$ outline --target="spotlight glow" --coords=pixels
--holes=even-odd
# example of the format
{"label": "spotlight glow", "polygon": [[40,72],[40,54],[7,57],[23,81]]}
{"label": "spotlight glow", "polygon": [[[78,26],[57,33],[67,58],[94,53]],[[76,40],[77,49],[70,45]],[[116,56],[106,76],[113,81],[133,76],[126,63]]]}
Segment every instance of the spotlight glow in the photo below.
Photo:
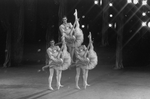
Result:
{"label": "spotlight glow", "polygon": [[84,14],[82,17],[83,18],[85,18]]}
{"label": "spotlight glow", "polygon": [[142,0],[142,5],[147,5],[147,0]]}
{"label": "spotlight glow", "polygon": [[110,17],[113,17],[113,14],[110,14]]}
{"label": "spotlight glow", "polygon": [[83,28],[85,28],[85,25],[80,26]]}
{"label": "spotlight glow", "polygon": [[146,26],[146,22],[142,22],[142,27],[145,27]]}
{"label": "spotlight glow", "polygon": [[94,4],[97,5],[98,5],[99,1],[98,0],[94,0]]}
{"label": "spotlight glow", "polygon": [[42,49],[38,49],[37,52],[40,52],[41,50]]}
{"label": "spotlight glow", "polygon": [[146,12],[144,12],[143,11],[142,16],[146,16]]}
{"label": "spotlight glow", "polygon": [[116,22],[114,25],[114,28],[117,28]]}
{"label": "spotlight glow", "polygon": [[112,24],[110,23],[107,25],[110,27],[112,27]]}
{"label": "spotlight glow", "polygon": [[132,3],[132,0],[127,0],[127,3]]}
{"label": "spotlight glow", "polygon": [[102,0],[100,0],[100,5],[102,5]]}
{"label": "spotlight glow", "polygon": [[150,20],[147,25],[150,29]]}
{"label": "spotlight glow", "polygon": [[138,4],[139,0],[133,0],[134,5],[135,4]]}
{"label": "spotlight glow", "polygon": [[111,3],[109,3],[109,6],[112,7],[114,5]]}

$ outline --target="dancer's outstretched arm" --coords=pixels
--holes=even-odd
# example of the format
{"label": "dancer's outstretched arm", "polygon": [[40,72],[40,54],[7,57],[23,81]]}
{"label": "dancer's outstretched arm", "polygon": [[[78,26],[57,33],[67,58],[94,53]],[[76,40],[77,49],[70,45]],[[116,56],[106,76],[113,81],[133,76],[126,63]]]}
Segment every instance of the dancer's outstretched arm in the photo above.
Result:
{"label": "dancer's outstretched arm", "polygon": [[89,37],[89,49],[95,50],[94,49],[93,43],[91,33],[91,31],[88,37]]}
{"label": "dancer's outstretched arm", "polygon": [[78,21],[79,21],[77,9],[75,9],[75,13],[74,14],[75,18],[74,27],[77,26],[75,27],[80,27],[80,25]]}
{"label": "dancer's outstretched arm", "polygon": [[86,57],[79,56],[81,55],[77,52],[77,56],[76,56],[79,60],[84,61],[86,60]]}
{"label": "dancer's outstretched arm", "polygon": [[54,61],[55,61],[59,60],[52,55],[52,50],[51,49],[47,49],[47,52],[50,59]]}

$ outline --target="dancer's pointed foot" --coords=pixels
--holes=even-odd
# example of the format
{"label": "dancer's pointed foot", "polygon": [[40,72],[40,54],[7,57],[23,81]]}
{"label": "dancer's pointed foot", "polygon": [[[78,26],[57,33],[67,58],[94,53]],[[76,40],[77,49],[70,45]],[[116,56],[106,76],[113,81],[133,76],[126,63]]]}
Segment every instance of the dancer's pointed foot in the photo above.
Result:
{"label": "dancer's pointed foot", "polygon": [[59,91],[60,87],[60,86],[58,86],[57,88]]}
{"label": "dancer's pointed foot", "polygon": [[91,85],[87,83],[86,86],[90,86]]}
{"label": "dancer's pointed foot", "polygon": [[44,69],[46,68],[42,67],[42,71],[46,70]]}
{"label": "dancer's pointed foot", "polygon": [[64,87],[65,86],[60,84],[60,87]]}
{"label": "dancer's pointed foot", "polygon": [[80,88],[77,84],[76,87],[77,89],[81,89]]}
{"label": "dancer's pointed foot", "polygon": [[87,89],[85,88],[91,85],[88,84],[84,84],[84,89]]}
{"label": "dancer's pointed foot", "polygon": [[77,15],[77,10],[75,9],[74,15]]}
{"label": "dancer's pointed foot", "polygon": [[61,87],[62,87],[64,86],[60,84],[60,85],[57,86],[58,91]]}
{"label": "dancer's pointed foot", "polygon": [[49,90],[54,90],[50,85]]}

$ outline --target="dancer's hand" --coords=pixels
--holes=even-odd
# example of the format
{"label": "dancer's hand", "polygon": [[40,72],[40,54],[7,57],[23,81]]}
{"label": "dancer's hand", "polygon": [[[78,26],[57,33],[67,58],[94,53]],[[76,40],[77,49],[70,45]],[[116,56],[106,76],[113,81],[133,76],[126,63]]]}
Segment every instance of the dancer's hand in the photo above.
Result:
{"label": "dancer's hand", "polygon": [[90,31],[88,38],[89,36],[89,40],[92,44],[93,43],[91,35],[91,33]]}
{"label": "dancer's hand", "polygon": [[87,58],[87,61],[90,62],[90,60],[91,59]]}
{"label": "dancer's hand", "polygon": [[76,8],[74,14],[76,17],[77,13],[77,9]]}
{"label": "dancer's hand", "polygon": [[76,38],[74,35],[73,37],[74,41]]}
{"label": "dancer's hand", "polygon": [[75,20],[78,21],[79,20],[78,17],[77,13],[77,9],[75,9],[74,16],[75,16]]}
{"label": "dancer's hand", "polygon": [[90,40],[91,38],[91,31],[88,36],[89,38]]}
{"label": "dancer's hand", "polygon": [[46,68],[42,67],[42,71],[44,71],[44,69]]}
{"label": "dancer's hand", "polygon": [[63,43],[65,40],[65,35],[62,35],[61,39]]}

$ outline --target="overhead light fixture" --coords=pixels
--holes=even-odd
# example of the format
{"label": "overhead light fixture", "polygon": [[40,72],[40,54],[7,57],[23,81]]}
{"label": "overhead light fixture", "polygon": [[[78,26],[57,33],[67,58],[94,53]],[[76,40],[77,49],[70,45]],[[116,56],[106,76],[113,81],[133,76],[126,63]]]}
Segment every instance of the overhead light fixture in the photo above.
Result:
{"label": "overhead light fixture", "polygon": [[138,4],[139,0],[133,0],[133,4]]}
{"label": "overhead light fixture", "polygon": [[97,5],[98,5],[99,1],[100,0],[94,0],[94,4]]}
{"label": "overhead light fixture", "polygon": [[147,0],[142,0],[142,5],[147,5]]}
{"label": "overhead light fixture", "polygon": [[150,29],[150,20],[147,24],[147,25]]}
{"label": "overhead light fixture", "polygon": [[127,3],[132,3],[132,0],[127,0]]}
{"label": "overhead light fixture", "polygon": [[142,22],[142,27],[145,27],[147,22]]}
{"label": "overhead light fixture", "polygon": [[109,6],[112,7],[113,5],[113,3],[109,3]]}
{"label": "overhead light fixture", "polygon": [[112,27],[112,24],[110,23],[107,25],[110,27]]}
{"label": "overhead light fixture", "polygon": [[142,16],[146,16],[146,12],[144,12],[143,11]]}

